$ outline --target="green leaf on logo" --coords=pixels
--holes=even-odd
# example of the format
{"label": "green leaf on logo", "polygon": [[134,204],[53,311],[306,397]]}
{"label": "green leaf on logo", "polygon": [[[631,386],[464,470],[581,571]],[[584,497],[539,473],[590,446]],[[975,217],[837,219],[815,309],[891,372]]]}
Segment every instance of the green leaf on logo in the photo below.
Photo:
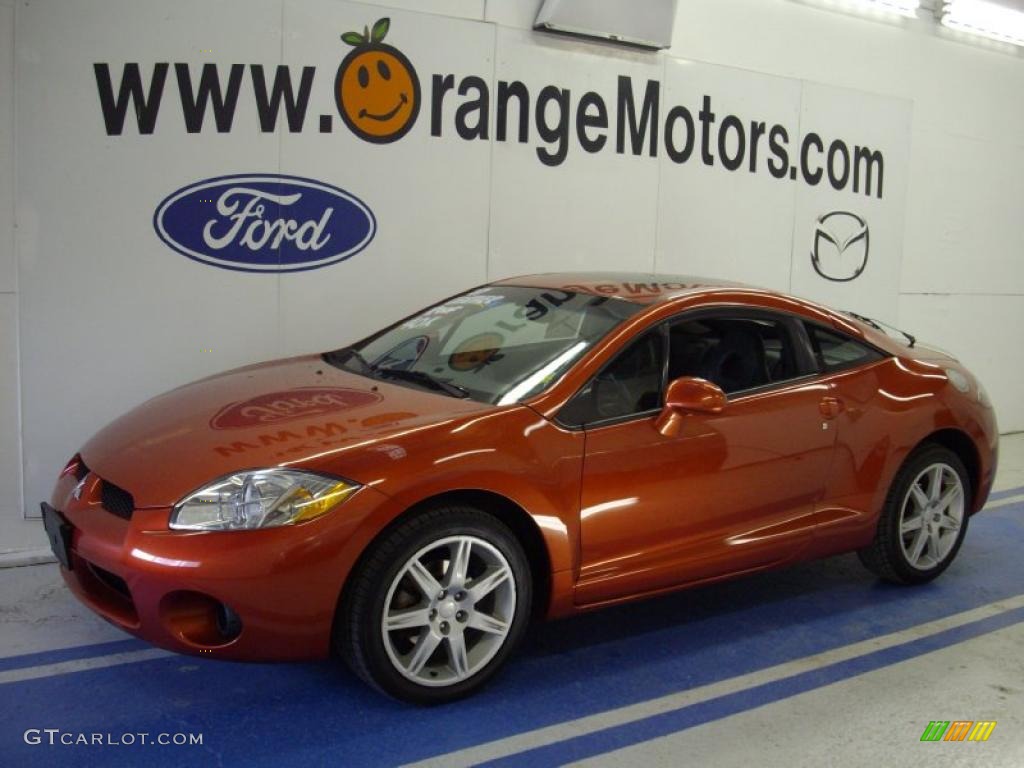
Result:
{"label": "green leaf on logo", "polygon": [[351,31],[342,34],[341,39],[350,45],[357,46],[367,42],[366,38],[365,38],[357,32]]}
{"label": "green leaf on logo", "polygon": [[390,19],[386,17],[379,20],[373,25],[372,34],[372,41],[379,43],[384,39],[389,29],[390,23]]}

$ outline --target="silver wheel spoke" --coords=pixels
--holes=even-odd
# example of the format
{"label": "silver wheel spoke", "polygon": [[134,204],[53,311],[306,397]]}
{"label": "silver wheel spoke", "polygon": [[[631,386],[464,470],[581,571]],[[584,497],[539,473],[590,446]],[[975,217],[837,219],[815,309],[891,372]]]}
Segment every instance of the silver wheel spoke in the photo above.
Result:
{"label": "silver wheel spoke", "polygon": [[929,500],[927,495],[916,482],[911,487],[911,495],[919,510],[923,510],[927,507]]}
{"label": "silver wheel spoke", "polygon": [[476,580],[473,584],[468,586],[468,592],[471,605],[474,605],[502,584],[510,577],[510,573],[507,567],[502,566],[496,569]]}
{"label": "silver wheel spoke", "polygon": [[924,522],[923,514],[919,514],[915,517],[904,520],[901,526],[901,533],[906,534],[920,529]]}
{"label": "silver wheel spoke", "polygon": [[938,501],[938,510],[944,512],[962,495],[962,489],[958,483],[949,488],[941,497]]}
{"label": "silver wheel spoke", "polygon": [[446,586],[459,585],[463,585],[467,578],[469,567],[472,548],[472,543],[470,539],[462,538],[454,546],[445,580]]}
{"label": "silver wheel spoke", "polygon": [[417,608],[397,611],[389,611],[385,619],[385,627],[387,631],[391,631],[429,626],[430,620],[428,608]]}
{"label": "silver wheel spoke", "polygon": [[943,555],[940,531],[938,527],[933,527],[929,537],[931,551],[931,555],[936,562],[940,561]]}
{"label": "silver wheel spoke", "polygon": [[469,621],[467,626],[484,632],[496,634],[504,634],[508,632],[508,624],[499,618],[476,612]]}
{"label": "silver wheel spoke", "polygon": [[949,515],[943,515],[938,522],[939,527],[954,531],[958,530],[960,526],[960,521],[957,519]]}
{"label": "silver wheel spoke", "polygon": [[929,470],[929,486],[928,497],[929,501],[938,501],[941,494],[942,481],[944,466],[940,464],[936,464]]}
{"label": "silver wheel spoke", "polygon": [[457,679],[463,679],[469,674],[469,660],[465,640],[465,636],[461,630],[457,630],[447,637],[450,664]]}
{"label": "silver wheel spoke", "polygon": [[915,566],[920,559],[925,545],[928,539],[928,535],[925,529],[921,528],[918,532],[915,538],[912,549],[908,557],[912,565],[913,563]]}
{"label": "silver wheel spoke", "polygon": [[440,583],[435,578],[418,559],[414,559],[408,566],[408,573],[413,578],[424,597],[430,599],[440,592],[442,588]]}
{"label": "silver wheel spoke", "polygon": [[413,653],[406,667],[407,671],[413,675],[417,675],[423,668],[440,643],[442,639],[429,630],[421,636],[413,650]]}

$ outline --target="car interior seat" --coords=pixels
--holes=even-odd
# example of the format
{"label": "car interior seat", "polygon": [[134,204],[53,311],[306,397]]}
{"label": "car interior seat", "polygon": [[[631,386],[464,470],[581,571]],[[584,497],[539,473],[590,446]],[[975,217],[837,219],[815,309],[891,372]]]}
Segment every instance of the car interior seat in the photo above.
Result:
{"label": "car interior seat", "polygon": [[751,388],[768,383],[769,377],[764,344],[759,334],[752,328],[741,325],[732,325],[723,329],[724,333],[717,344],[707,350],[702,359],[696,375],[706,379],[718,385],[724,392],[729,393]]}

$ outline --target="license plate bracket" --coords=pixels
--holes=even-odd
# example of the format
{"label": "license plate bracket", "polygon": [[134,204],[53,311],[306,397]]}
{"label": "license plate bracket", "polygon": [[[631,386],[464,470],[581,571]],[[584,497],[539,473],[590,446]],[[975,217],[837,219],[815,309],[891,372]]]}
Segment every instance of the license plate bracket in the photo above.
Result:
{"label": "license plate bracket", "polygon": [[72,566],[70,554],[73,526],[64,518],[62,514],[50,505],[45,502],[41,504],[44,527],[54,555],[64,568],[71,570]]}

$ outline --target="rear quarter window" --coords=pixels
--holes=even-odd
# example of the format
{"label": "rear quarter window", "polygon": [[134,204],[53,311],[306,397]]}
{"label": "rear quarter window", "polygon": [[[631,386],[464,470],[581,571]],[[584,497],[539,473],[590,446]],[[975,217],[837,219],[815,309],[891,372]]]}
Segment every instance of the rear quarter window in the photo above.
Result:
{"label": "rear quarter window", "polygon": [[809,323],[805,326],[821,370],[828,372],[837,371],[870,363],[882,359],[884,355],[874,348],[840,332]]}

